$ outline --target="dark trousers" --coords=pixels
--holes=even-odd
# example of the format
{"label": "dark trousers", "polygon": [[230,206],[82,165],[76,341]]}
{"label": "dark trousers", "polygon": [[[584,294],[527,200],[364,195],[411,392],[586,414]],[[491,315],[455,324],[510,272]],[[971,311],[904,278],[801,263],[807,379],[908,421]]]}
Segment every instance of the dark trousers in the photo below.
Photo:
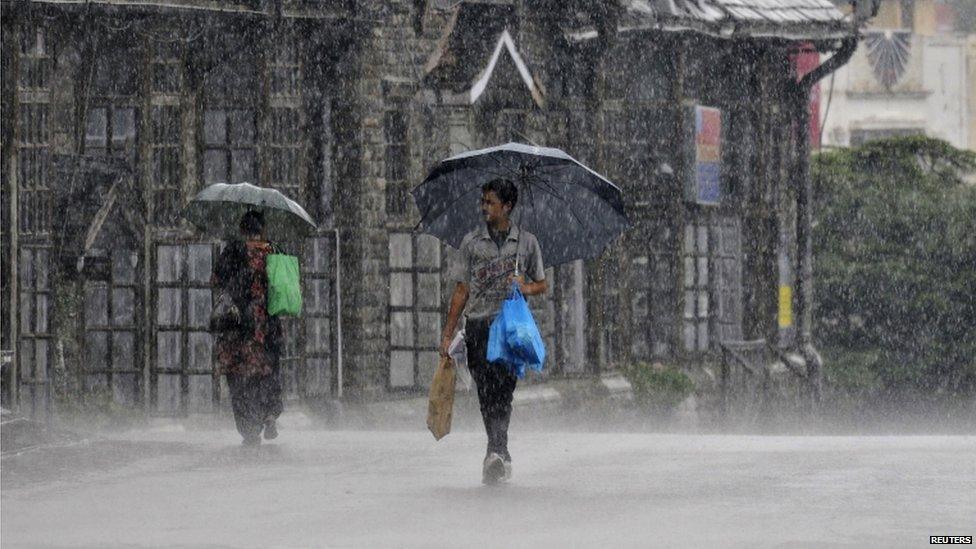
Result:
{"label": "dark trousers", "polygon": [[517,378],[505,365],[488,362],[486,358],[487,353],[490,319],[468,319],[465,329],[468,368],[477,387],[480,408],[488,439],[487,451],[497,453],[507,460],[511,459],[507,446],[509,425],[512,409],[513,394],[517,383]]}
{"label": "dark trousers", "polygon": [[271,374],[264,376],[251,376],[247,377],[236,374],[228,374],[227,379],[231,397],[231,402],[237,429],[245,439],[252,439],[260,436],[264,422],[268,419],[276,419],[283,411],[281,388],[279,372],[275,369]]}

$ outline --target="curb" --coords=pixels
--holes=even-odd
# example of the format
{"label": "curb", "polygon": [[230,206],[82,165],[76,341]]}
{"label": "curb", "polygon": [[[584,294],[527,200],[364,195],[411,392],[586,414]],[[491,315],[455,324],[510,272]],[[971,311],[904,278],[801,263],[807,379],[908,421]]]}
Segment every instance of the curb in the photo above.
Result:
{"label": "curb", "polygon": [[51,426],[43,422],[32,420],[4,408],[0,414],[0,456],[5,458],[43,449],[73,446],[88,442],[87,438],[78,434]]}

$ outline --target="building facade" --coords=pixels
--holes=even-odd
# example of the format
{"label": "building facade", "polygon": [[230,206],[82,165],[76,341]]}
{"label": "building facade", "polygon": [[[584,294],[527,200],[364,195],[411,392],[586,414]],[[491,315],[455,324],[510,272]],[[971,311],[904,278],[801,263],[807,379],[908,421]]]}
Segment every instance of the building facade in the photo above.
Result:
{"label": "building facade", "polygon": [[821,84],[820,117],[823,121],[823,146],[858,145],[875,138],[916,134],[942,139],[959,148],[976,150],[976,38],[971,29],[965,27],[957,4],[943,0],[884,0],[877,15],[865,29],[864,39],[849,64]]}
{"label": "building facade", "polygon": [[801,51],[831,52],[857,42],[856,26],[825,0],[781,0],[774,9],[759,1],[491,2],[398,1],[362,2],[291,0],[92,2],[3,1],[3,349],[13,352],[4,374],[5,400],[38,415],[56,413],[59,399],[92,395],[160,415],[207,413],[226,403],[226,388],[210,376],[212,337],[207,331],[211,303],[210,272],[221,242],[199,236],[179,215],[193,194],[210,183],[250,181],[280,189],[305,206],[322,229],[304,242],[282,243],[301,254],[306,308],[302,319],[290,319],[282,373],[289,396],[307,399],[376,399],[423,392],[432,373],[451,282],[444,278],[454,250],[413,230],[419,217],[407,193],[436,161],[456,152],[515,140],[560,147],[623,187],[633,228],[600,259],[551,268],[549,293],[532,303],[553,357],[543,377],[592,376],[632,361],[657,361],[715,373],[727,350],[749,341],[784,353],[803,344],[804,287],[804,190],[807,96],[795,60]]}

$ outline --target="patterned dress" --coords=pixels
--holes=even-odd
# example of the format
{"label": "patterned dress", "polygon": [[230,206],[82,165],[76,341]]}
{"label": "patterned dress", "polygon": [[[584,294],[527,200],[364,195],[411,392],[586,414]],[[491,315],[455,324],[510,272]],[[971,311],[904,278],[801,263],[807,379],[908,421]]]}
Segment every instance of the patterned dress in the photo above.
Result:
{"label": "patterned dress", "polygon": [[211,281],[215,287],[228,289],[241,312],[243,321],[240,330],[219,332],[216,345],[216,374],[236,374],[246,377],[271,375],[277,361],[281,332],[279,319],[267,315],[267,296],[268,282],[266,270],[266,256],[273,251],[270,244],[264,241],[246,241],[242,255],[239,242],[229,244],[220,257]]}

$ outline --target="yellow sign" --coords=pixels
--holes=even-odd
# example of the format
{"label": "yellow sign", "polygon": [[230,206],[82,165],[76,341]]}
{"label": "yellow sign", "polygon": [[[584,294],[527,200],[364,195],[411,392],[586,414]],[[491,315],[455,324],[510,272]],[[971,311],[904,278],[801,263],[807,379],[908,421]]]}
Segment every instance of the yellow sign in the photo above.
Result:
{"label": "yellow sign", "polygon": [[781,285],[779,289],[778,316],[778,324],[781,329],[791,327],[793,324],[792,309],[792,287],[787,285]]}

